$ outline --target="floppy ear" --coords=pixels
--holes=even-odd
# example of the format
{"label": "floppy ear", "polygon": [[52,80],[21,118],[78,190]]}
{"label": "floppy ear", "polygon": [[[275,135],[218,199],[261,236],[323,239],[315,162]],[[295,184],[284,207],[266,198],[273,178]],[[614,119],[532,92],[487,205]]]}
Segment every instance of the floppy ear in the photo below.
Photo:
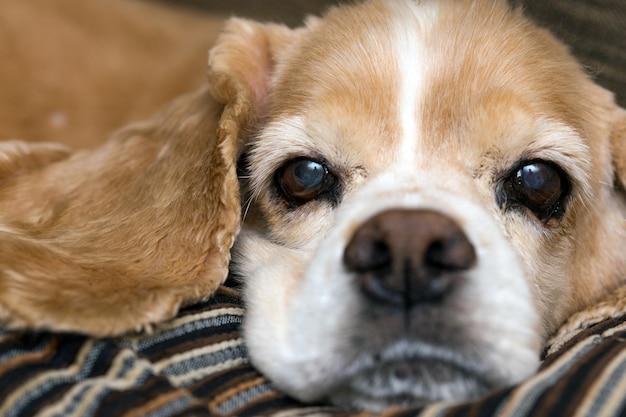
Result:
{"label": "floppy ear", "polygon": [[234,138],[216,134],[221,109],[205,87],[198,92],[182,97],[146,122],[126,128],[101,147],[87,151],[78,151],[67,157],[67,152],[49,145],[3,144],[0,149],[0,320],[9,328],[40,328],[87,333],[100,336],[120,334],[134,329],[148,328],[153,323],[173,316],[181,305],[208,297],[227,276],[230,249],[241,224]]}
{"label": "floppy ear", "polygon": [[0,320],[9,328],[42,328],[86,333],[99,336],[117,335],[134,329],[149,328],[151,324],[173,316],[180,306],[208,297],[226,279],[231,247],[240,227],[240,206],[236,162],[241,144],[241,132],[258,117],[265,103],[277,52],[289,42],[291,30],[283,26],[266,25],[235,19],[229,22],[210,55],[210,86],[179,99],[147,122],[126,128],[107,143],[94,150],[77,152],[65,160],[22,143],[24,157],[14,157],[21,152],[5,152],[4,162],[0,162]]}
{"label": "floppy ear", "polygon": [[263,24],[245,19],[233,18],[226,22],[223,32],[209,54],[209,82],[213,96],[225,106],[219,127],[227,134],[238,136],[238,127],[250,125],[260,116],[265,108],[277,62],[280,57],[294,40],[296,31],[278,24]]}
{"label": "floppy ear", "polygon": [[620,108],[618,111],[617,121],[614,125],[611,137],[612,154],[613,164],[616,179],[623,189],[626,189],[626,110]]}
{"label": "floppy ear", "polygon": [[51,163],[67,158],[71,153],[71,149],[62,145],[54,143],[29,143],[18,140],[0,142],[0,182],[6,178],[43,167]]}

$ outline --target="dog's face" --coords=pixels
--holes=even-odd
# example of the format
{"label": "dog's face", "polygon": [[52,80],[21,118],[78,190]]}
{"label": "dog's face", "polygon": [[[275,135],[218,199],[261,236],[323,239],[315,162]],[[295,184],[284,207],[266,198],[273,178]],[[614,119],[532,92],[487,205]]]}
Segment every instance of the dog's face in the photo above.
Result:
{"label": "dog's face", "polygon": [[[236,244],[233,268],[245,278],[248,315],[244,334],[254,363],[285,391],[305,401],[329,398],[337,404],[377,408],[390,404],[418,404],[441,399],[464,399],[525,378],[536,369],[543,340],[571,313],[599,296],[624,276],[624,205],[617,189],[609,141],[620,113],[607,93],[589,81],[557,41],[498,2],[373,1],[359,6],[340,8],[294,32],[236,20],[224,40],[265,46],[265,52],[242,55],[239,82],[247,87],[259,123],[244,152],[246,229]],[[225,50],[217,47],[212,58],[215,63]]]}

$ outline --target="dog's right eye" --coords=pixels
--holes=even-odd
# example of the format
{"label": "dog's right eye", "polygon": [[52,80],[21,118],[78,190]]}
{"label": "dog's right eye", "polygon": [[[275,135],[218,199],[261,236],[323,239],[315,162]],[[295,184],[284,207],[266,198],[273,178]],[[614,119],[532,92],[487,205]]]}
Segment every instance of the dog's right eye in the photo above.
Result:
{"label": "dog's right eye", "polygon": [[305,158],[297,158],[289,161],[280,168],[276,175],[276,183],[285,200],[292,206],[299,206],[330,192],[336,183],[336,177],[330,173],[324,163]]}

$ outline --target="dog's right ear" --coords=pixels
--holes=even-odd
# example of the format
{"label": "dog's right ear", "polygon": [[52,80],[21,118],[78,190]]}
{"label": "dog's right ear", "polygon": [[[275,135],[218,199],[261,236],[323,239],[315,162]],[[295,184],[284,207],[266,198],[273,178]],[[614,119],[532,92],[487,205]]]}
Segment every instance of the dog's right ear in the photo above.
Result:
{"label": "dog's right ear", "polygon": [[249,124],[262,114],[271,87],[272,77],[279,58],[295,40],[297,31],[282,25],[272,24],[263,24],[245,19],[233,18],[226,23],[223,31],[209,55],[209,82],[213,97],[224,105],[220,126],[224,133],[238,136],[238,128]]}
{"label": "dog's right ear", "polygon": [[51,163],[65,159],[70,156],[72,152],[70,148],[56,143],[30,143],[18,140],[4,141],[0,143],[0,182],[4,179],[12,176],[22,174],[32,170],[41,168]]}

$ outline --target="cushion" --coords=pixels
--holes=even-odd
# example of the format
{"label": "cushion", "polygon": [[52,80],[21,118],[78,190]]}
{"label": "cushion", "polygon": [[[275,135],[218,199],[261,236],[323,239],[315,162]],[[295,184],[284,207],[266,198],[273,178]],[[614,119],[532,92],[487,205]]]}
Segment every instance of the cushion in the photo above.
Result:
{"label": "cushion", "polygon": [[[151,333],[106,339],[95,339],[73,334],[64,334],[0,331],[0,415],[5,416],[273,416],[292,417],[335,416],[436,416],[441,417],[464,416],[545,416],[568,415],[591,416],[617,416],[626,413],[626,317],[622,308],[609,308],[619,303],[612,298],[592,311],[573,317],[547,346],[542,366],[535,376],[519,385],[496,391],[479,400],[465,403],[437,403],[422,409],[391,409],[379,414],[348,412],[321,405],[303,405],[276,390],[271,383],[250,365],[240,331],[244,311],[239,291],[235,288],[222,286],[211,300],[183,309],[174,320],[156,326]],[[618,298],[625,297],[626,291],[621,291]]]}

